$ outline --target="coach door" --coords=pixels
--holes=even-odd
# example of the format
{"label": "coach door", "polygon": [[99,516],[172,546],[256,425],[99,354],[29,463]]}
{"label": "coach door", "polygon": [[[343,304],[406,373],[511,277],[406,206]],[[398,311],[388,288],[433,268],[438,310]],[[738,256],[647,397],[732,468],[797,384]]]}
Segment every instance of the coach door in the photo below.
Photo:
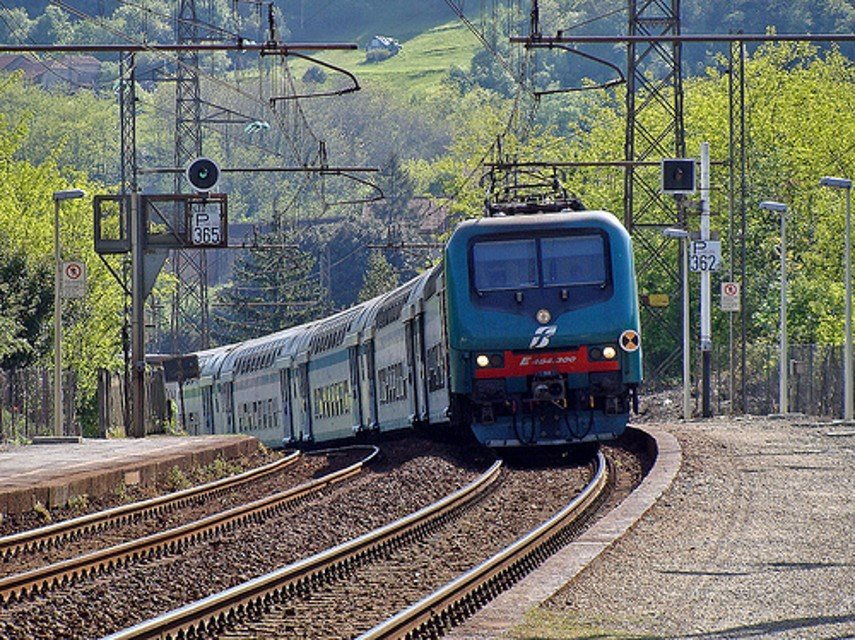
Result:
{"label": "coach door", "polygon": [[292,442],[296,440],[296,435],[294,431],[291,408],[291,395],[290,372],[289,368],[284,368],[279,371],[280,377],[280,392],[282,412],[281,416],[283,425],[284,439]]}
{"label": "coach door", "polygon": [[369,429],[374,429],[379,428],[376,386],[375,365],[373,339],[363,342],[360,346],[360,350],[361,364],[360,381],[364,391],[363,395],[364,401],[363,409],[364,423]]}
{"label": "coach door", "polygon": [[365,424],[363,420],[362,401],[362,396],[360,386],[359,345],[357,344],[348,348],[348,355],[350,378],[351,407],[352,425],[355,431],[360,431],[365,428]]}
{"label": "coach door", "polygon": [[422,408],[424,391],[422,369],[420,315],[415,315],[412,319],[405,321],[405,335],[407,354],[408,380],[412,393],[409,394],[409,407],[410,419],[413,425],[421,421],[423,413]]}
{"label": "coach door", "polygon": [[202,393],[203,420],[202,425],[204,434],[214,434],[214,418],[213,395],[213,385],[211,384],[204,387]]}
{"label": "coach door", "polygon": [[290,405],[292,429],[291,433],[295,441],[308,439],[310,431],[309,400],[308,363],[298,364],[296,369],[290,369],[290,379],[292,392]]}

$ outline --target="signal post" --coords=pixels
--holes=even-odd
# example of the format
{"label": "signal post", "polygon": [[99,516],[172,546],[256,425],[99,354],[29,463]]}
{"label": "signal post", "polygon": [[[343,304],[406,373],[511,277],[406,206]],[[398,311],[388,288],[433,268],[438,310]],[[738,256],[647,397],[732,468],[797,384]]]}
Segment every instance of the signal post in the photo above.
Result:
{"label": "signal post", "polygon": [[[217,186],[220,173],[219,167],[211,159],[201,158],[190,163],[186,170],[187,178],[197,193],[193,195],[181,194],[167,194],[143,195],[135,191],[129,194],[116,196],[96,196],[94,200],[95,230],[95,249],[100,254],[131,254],[131,260],[131,320],[131,437],[145,436],[145,372],[146,368],[144,303],[152,288],[169,249],[202,249],[227,247],[228,238],[227,198],[225,194],[208,193]],[[118,229],[118,233],[110,236],[107,229]]]}

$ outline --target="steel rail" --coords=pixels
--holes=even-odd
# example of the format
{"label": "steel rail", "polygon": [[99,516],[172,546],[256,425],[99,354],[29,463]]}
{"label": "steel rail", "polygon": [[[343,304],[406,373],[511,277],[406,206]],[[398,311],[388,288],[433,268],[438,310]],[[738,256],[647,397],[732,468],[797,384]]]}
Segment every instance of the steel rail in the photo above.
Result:
{"label": "steel rail", "polygon": [[206,539],[219,532],[271,514],[322,489],[347,479],[360,473],[366,463],[379,454],[379,448],[372,446],[370,456],[345,468],[299,486],[205,518],[191,523],[77,557],[0,579],[0,602],[6,603],[68,583],[87,575],[96,575],[101,572],[124,565],[128,562],[164,553],[175,553],[194,543]]}
{"label": "steel rail", "polygon": [[57,543],[69,540],[113,526],[121,525],[130,521],[168,512],[204,498],[210,498],[249,482],[282,470],[295,463],[299,458],[301,452],[297,451],[278,461],[226,478],[153,498],[124,505],[6,536],[0,538],[0,559],[6,559],[19,553],[45,549]]}
{"label": "steel rail", "polygon": [[439,626],[444,627],[453,616],[455,608],[466,608],[465,602],[473,598],[495,593],[492,583],[507,577],[519,578],[523,572],[515,568],[538,551],[586,514],[598,500],[609,483],[609,474],[603,453],[598,453],[597,460],[598,469],[594,477],[584,490],[563,509],[550,519],[508,547],[425,598],[360,636],[356,640],[376,640],[398,638],[411,638],[430,627],[435,631]]}
{"label": "steel rail", "polygon": [[232,588],[108,636],[103,640],[125,640],[149,638],[173,638],[202,636],[245,614],[263,611],[268,603],[302,591],[341,571],[376,552],[384,550],[429,528],[485,493],[499,480],[502,464],[498,460],[477,480],[437,502],[394,522],[335,547]]}

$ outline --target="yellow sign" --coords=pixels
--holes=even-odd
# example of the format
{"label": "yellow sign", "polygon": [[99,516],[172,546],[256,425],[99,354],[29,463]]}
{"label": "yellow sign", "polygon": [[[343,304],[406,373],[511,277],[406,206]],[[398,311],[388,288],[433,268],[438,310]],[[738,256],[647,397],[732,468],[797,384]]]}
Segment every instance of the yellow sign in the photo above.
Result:
{"label": "yellow sign", "polygon": [[663,308],[667,308],[670,303],[669,295],[662,293],[653,293],[647,295],[647,304],[652,307]]}

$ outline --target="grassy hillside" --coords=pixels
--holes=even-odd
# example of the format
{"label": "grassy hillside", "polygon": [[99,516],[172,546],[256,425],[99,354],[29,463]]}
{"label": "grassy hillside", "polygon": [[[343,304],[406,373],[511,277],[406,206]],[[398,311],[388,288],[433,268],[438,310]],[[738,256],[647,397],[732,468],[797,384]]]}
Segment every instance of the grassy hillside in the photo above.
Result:
{"label": "grassy hillside", "polygon": [[[373,63],[366,62],[365,51],[330,52],[320,56],[323,60],[344,68],[355,74],[361,84],[378,86],[407,95],[423,94],[441,81],[451,67],[458,66],[468,70],[471,58],[479,49],[480,44],[468,29],[458,21],[431,28],[409,40],[401,41],[403,48],[398,54],[384,61]],[[294,66],[299,77],[308,65],[302,62]]]}
{"label": "grassy hillside", "polygon": [[402,41],[410,39],[432,28],[453,20],[455,16],[444,0],[302,0],[298,2],[292,1],[276,3],[284,9],[286,22],[294,39],[318,41],[355,41],[363,47],[371,37],[378,34],[386,35]]}

